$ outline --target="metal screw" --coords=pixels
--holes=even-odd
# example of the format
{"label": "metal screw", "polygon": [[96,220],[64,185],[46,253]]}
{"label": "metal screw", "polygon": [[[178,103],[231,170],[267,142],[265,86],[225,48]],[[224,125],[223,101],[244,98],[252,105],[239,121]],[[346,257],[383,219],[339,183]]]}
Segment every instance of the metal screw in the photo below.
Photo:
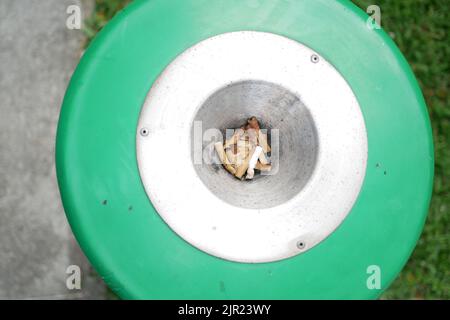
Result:
{"label": "metal screw", "polygon": [[319,61],[320,60],[318,55],[314,54],[311,56],[311,61],[314,63],[318,63]]}
{"label": "metal screw", "polygon": [[146,128],[142,128],[140,131],[141,136],[148,136],[149,132],[150,131]]}
{"label": "metal screw", "polygon": [[306,245],[303,241],[299,241],[298,243],[297,241],[297,248],[301,250],[303,250],[306,246]]}

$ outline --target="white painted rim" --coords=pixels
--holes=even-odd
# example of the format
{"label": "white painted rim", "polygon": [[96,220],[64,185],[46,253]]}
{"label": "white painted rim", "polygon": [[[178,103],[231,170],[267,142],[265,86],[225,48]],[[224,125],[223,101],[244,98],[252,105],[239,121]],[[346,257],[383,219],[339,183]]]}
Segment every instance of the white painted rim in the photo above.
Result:
{"label": "white painted rim", "polygon": [[[185,51],[172,62],[155,82],[148,95],[142,109],[136,134],[138,164],[143,184],[151,202],[164,220],[177,234],[194,246],[212,255],[232,261],[256,263],[281,260],[309,250],[327,237],[340,225],[352,208],[358,196],[364,179],[367,162],[367,135],[364,120],[357,100],[348,84],[332,65],[314,51],[297,42],[281,36],[262,32],[244,31],[223,34],[203,41]],[[216,197],[198,177],[191,161],[191,143],[190,138],[192,122],[198,109],[213,93],[227,85],[247,80],[260,80],[277,84],[295,93],[309,110],[316,126],[319,144],[316,167],[306,186],[292,199],[280,205],[267,209],[249,209],[236,207]],[[141,134],[144,127],[148,132]]]}

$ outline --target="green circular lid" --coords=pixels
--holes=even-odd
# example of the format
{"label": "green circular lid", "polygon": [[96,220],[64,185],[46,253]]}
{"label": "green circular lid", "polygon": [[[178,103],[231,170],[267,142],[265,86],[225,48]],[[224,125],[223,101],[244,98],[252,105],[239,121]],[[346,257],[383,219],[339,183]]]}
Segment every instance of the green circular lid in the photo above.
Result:
{"label": "green circular lid", "polygon": [[[414,248],[423,227],[431,195],[434,163],[431,129],[424,100],[410,67],[394,43],[383,30],[367,28],[367,15],[348,1],[311,0],[306,1],[220,0],[196,1],[192,0],[134,1],[105,27],[87,50],[73,76],[64,100],[58,129],[56,154],[58,180],[65,210],[74,233],[86,255],[109,286],[122,298],[175,299],[359,299],[376,298],[386,289],[400,271]],[[364,121],[367,138],[367,153],[365,176],[356,201],[338,228],[305,253],[264,263],[249,263],[225,260],[199,249],[175,233],[155,209],[141,180],[136,149],[136,132],[140,132],[138,125],[144,102],[156,80],[170,64],[186,50],[211,37],[238,31],[257,31],[281,36],[295,41],[317,52],[310,60],[315,64],[323,56],[345,80],[356,98]],[[380,287],[368,286],[373,270],[379,270]]]}

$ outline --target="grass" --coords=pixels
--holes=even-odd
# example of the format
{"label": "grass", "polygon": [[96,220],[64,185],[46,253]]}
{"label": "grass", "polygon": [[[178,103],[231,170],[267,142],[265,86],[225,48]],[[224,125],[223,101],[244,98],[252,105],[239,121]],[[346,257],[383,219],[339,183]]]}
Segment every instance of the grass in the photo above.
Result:
{"label": "grass", "polygon": [[95,0],[95,7],[92,15],[85,20],[83,30],[86,36],[86,48],[92,40],[99,31],[113,18],[115,14],[126,6],[132,0]]}
{"label": "grass", "polygon": [[425,96],[432,124],[435,147],[435,179],[432,202],[428,218],[423,233],[411,258],[399,276],[385,293],[383,298],[390,299],[450,299],[450,236],[449,214],[450,204],[450,106],[449,83],[450,40],[449,36],[450,26],[450,2],[437,0],[369,0],[356,0],[352,1],[363,9],[372,4],[376,4],[380,6],[382,14],[382,26],[392,37],[411,65]]}
{"label": "grass", "polygon": [[[428,218],[423,233],[411,258],[399,276],[384,294],[382,299],[450,299],[450,227],[449,223],[450,195],[450,107],[449,82],[450,40],[449,36],[450,26],[450,1],[436,0],[353,0],[354,3],[364,10],[371,4],[379,5],[382,13],[381,25],[392,37],[411,65],[423,91],[428,107],[432,123],[435,147],[435,179],[433,196]],[[102,27],[121,9],[131,0],[96,0],[96,10],[86,22],[85,31],[89,42]]]}

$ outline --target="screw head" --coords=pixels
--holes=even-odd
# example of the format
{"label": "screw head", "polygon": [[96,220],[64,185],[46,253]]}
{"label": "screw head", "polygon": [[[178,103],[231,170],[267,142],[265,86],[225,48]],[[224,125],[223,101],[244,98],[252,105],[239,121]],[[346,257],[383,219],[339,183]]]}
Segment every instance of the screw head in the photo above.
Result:
{"label": "screw head", "polygon": [[311,61],[314,63],[318,63],[319,61],[320,60],[318,55],[314,54],[311,56]]}
{"label": "screw head", "polygon": [[140,135],[143,136],[148,136],[149,132],[150,131],[146,128],[142,128],[140,131]]}
{"label": "screw head", "polygon": [[297,248],[301,250],[303,250],[306,246],[305,242],[301,241],[298,241],[297,244]]}

